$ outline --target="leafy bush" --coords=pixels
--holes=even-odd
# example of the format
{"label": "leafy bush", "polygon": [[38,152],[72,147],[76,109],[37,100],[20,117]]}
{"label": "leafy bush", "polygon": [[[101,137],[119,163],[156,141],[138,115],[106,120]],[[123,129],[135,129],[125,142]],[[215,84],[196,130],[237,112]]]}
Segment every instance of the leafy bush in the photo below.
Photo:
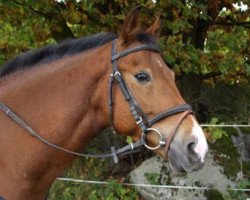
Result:
{"label": "leafy bush", "polygon": [[[226,137],[228,137],[227,130],[226,132],[223,128],[219,127],[209,127],[208,126],[207,131],[211,136],[214,141],[221,139],[223,136]],[[219,119],[215,117],[213,117],[210,121],[209,125],[210,124],[214,124],[223,125],[226,123],[222,122],[219,122]]]}
{"label": "leafy bush", "polygon": [[92,191],[88,197],[89,200],[120,200],[118,199],[127,200],[131,200],[131,199],[135,200],[139,200],[139,196],[137,192],[134,188],[130,187],[126,187],[119,183],[114,180],[111,180],[108,185],[104,186],[98,186],[93,190]]}

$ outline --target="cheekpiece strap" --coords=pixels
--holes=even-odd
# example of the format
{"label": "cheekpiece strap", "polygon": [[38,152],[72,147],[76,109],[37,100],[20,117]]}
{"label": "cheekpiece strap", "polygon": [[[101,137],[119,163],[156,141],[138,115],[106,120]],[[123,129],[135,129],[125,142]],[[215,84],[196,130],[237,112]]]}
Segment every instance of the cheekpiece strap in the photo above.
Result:
{"label": "cheekpiece strap", "polygon": [[128,54],[143,50],[148,50],[158,52],[160,52],[159,47],[158,49],[155,45],[147,44],[142,45],[126,50],[125,50],[119,53],[116,52],[116,40],[114,40],[113,42],[112,40],[111,54],[112,72],[109,83],[109,114],[111,123],[113,126],[113,94],[112,96],[113,90],[112,92],[113,86],[113,80],[115,80],[118,84],[121,90],[126,101],[129,103],[131,112],[135,120],[136,124],[138,124],[143,132],[147,131],[147,126],[146,126],[140,113],[140,109],[138,108],[135,100],[124,79],[119,71],[118,67],[117,60],[128,55]]}

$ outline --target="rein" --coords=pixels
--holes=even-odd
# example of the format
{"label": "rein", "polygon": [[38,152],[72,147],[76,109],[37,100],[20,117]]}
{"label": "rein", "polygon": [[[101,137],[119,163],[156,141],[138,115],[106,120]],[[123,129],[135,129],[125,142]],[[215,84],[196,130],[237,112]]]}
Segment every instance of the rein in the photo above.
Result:
{"label": "rein", "polygon": [[[159,49],[153,45],[148,44],[142,45],[123,51],[119,53],[116,52],[116,40],[112,41],[111,57],[112,69],[112,73],[110,76],[108,88],[109,88],[109,113],[111,125],[115,128],[113,121],[113,85],[115,81],[118,85],[125,99],[128,103],[132,114],[136,123],[140,127],[142,132],[140,141],[134,142],[116,150],[115,147],[111,147],[111,153],[99,154],[84,154],[75,152],[61,147],[47,140],[41,136],[35,131],[21,118],[10,109],[7,105],[0,101],[0,109],[11,119],[25,130],[32,136],[36,138],[45,144],[49,146],[73,155],[84,157],[103,158],[112,157],[115,163],[118,163],[118,155],[124,155],[133,153],[136,148],[143,146],[151,150],[157,149],[165,145],[166,151],[166,155],[170,147],[171,142],[178,128],[187,115],[194,114],[190,105],[186,104],[183,104],[167,110],[150,119],[143,111],[136,101],[131,92],[118,68],[117,61],[122,58],[132,53],[143,50],[147,50],[152,51],[159,52]],[[182,113],[173,129],[170,132],[168,139],[164,138],[161,132],[154,128],[150,128],[153,124],[161,120],[171,116],[180,113]],[[153,147],[147,144],[146,137],[149,132],[152,132],[160,137],[159,144]]]}

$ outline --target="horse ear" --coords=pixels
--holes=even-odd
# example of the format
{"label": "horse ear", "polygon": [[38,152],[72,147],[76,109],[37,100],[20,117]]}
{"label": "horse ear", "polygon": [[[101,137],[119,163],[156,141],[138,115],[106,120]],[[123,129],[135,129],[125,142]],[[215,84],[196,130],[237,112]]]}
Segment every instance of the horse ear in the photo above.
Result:
{"label": "horse ear", "polygon": [[141,32],[141,28],[140,24],[139,15],[141,10],[141,6],[138,6],[136,7],[130,11],[124,21],[121,34],[120,37],[121,38],[123,43],[127,43],[129,41],[134,40],[139,32]]}
{"label": "horse ear", "polygon": [[159,39],[161,30],[162,20],[162,12],[159,12],[157,17],[156,19],[153,23],[146,31],[146,33],[147,33],[156,39],[156,40]]}

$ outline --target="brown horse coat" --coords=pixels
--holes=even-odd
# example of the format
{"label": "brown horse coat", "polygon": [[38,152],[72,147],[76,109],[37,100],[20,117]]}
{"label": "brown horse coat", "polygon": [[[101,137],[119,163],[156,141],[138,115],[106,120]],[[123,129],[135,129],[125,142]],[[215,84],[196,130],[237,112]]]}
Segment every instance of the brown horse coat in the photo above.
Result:
{"label": "brown horse coat", "polygon": [[[110,54],[112,37],[107,35],[100,37],[94,36],[87,39],[86,45],[91,47],[74,51],[71,49],[77,46],[78,41],[59,46],[63,48],[52,47],[19,57],[10,64],[13,68],[20,66],[18,71],[8,72],[0,80],[0,101],[4,102],[28,123],[35,131],[48,140],[64,148],[79,152],[102,130],[110,125],[108,113],[108,97],[107,86],[111,71]],[[0,111],[0,194],[7,200],[40,200],[45,198],[49,188],[53,182],[72,162],[76,157],[45,145],[35,138],[31,137],[27,132],[7,117],[4,113]],[[153,116],[158,113],[169,108],[185,103],[178,91],[174,82],[174,73],[166,66],[159,53],[147,51],[141,51],[129,55],[119,61],[119,66],[122,73],[138,102],[149,116]],[[200,168],[203,164],[205,155],[207,151],[207,144],[203,133],[194,117],[190,115],[183,121],[172,142],[168,153],[170,165],[176,170],[192,171]],[[127,16],[121,33],[117,40],[117,52],[145,43],[152,43],[154,39],[158,37],[160,28],[160,18],[158,18],[146,32],[142,33],[138,18],[139,10],[135,9]],[[115,103],[114,108],[114,124],[117,131],[130,136],[135,140],[140,139],[141,132],[132,117],[128,106],[117,85],[114,88]],[[173,116],[156,123],[153,127],[157,128],[167,137],[168,131],[175,123],[178,116]],[[151,79],[143,83],[136,79],[136,74],[146,72]],[[162,148],[155,152],[166,158],[166,149]],[[154,143],[158,138],[151,137],[149,142]],[[69,52],[64,54],[60,53],[63,49]],[[37,66],[27,68],[24,65]],[[92,40],[96,41],[95,46]]]}

